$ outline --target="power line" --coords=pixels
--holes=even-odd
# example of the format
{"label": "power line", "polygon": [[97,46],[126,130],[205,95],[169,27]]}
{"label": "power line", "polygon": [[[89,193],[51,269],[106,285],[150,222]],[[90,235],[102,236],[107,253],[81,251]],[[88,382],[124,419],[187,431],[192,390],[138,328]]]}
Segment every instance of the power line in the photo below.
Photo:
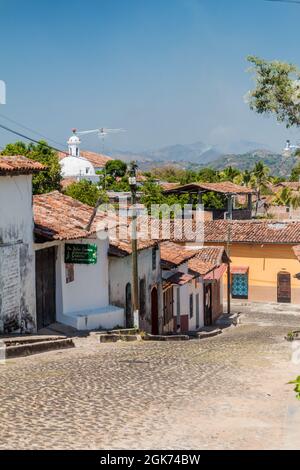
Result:
{"label": "power line", "polygon": [[57,152],[65,154],[67,157],[69,154],[67,152],[62,150],[43,142],[35,140],[36,139],[31,138],[26,135],[21,133],[1,124],[0,123],[0,128],[6,130],[6,131],[14,134],[33,143],[35,143],[39,145],[42,145]]}
{"label": "power line", "polygon": [[22,124],[2,114],[0,114],[0,118],[1,117],[14,124],[15,124],[20,127],[41,137],[47,139],[47,141],[51,141],[52,142],[56,145],[63,146],[63,144],[52,139],[30,128],[25,126]]}

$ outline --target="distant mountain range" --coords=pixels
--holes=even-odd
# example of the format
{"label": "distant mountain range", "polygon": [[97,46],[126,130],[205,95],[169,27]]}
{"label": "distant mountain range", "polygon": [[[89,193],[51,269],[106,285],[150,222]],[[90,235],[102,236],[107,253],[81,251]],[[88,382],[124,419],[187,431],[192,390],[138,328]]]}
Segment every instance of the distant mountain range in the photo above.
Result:
{"label": "distant mountain range", "polygon": [[223,155],[228,154],[240,154],[262,149],[270,150],[267,146],[256,142],[245,141],[241,140],[230,144],[216,145],[210,145],[202,142],[198,142],[191,144],[178,144],[164,147],[159,149],[139,152],[129,152],[113,149],[106,151],[107,154],[114,157],[118,157],[128,162],[134,160],[141,162],[157,162],[178,163],[187,162],[199,165],[204,165],[216,160]]}
{"label": "distant mountain range", "polygon": [[148,171],[155,167],[161,167],[169,165],[173,165],[179,168],[192,169],[196,170],[206,166],[219,170],[231,166],[244,170],[251,170],[257,161],[263,161],[270,168],[271,174],[279,176],[285,176],[290,175],[292,169],[298,161],[296,157],[287,158],[269,149],[267,145],[255,142],[241,140],[233,143],[221,145],[208,145],[202,142],[197,142],[193,144],[178,144],[165,147],[159,149],[140,152],[129,152],[117,150],[112,150],[105,153],[115,158],[119,158],[127,162],[136,160],[143,171]]}

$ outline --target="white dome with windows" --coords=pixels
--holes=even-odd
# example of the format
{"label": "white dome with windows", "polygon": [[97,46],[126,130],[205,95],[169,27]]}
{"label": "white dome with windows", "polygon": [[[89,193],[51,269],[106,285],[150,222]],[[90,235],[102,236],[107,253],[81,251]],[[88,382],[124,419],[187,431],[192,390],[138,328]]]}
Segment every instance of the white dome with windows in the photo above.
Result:
{"label": "white dome with windows", "polygon": [[61,173],[63,178],[74,177],[79,177],[83,178],[85,177],[88,179],[91,175],[92,177],[96,176],[95,170],[92,164],[86,159],[82,157],[71,156],[67,156],[60,161],[61,169]]}

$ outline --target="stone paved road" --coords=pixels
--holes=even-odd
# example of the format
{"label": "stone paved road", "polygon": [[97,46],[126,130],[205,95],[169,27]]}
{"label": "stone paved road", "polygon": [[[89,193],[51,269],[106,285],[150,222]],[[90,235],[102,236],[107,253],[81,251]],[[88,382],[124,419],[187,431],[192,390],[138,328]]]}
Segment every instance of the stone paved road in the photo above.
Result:
{"label": "stone paved road", "polygon": [[0,449],[161,449],[255,449],[300,448],[300,407],[291,388],[285,384],[300,372],[300,366],[291,364],[291,346],[283,340],[283,335],[300,324],[300,316],[273,316],[270,325],[256,313],[255,323],[251,323],[251,315],[247,314],[241,327],[227,329],[221,336],[207,340],[173,343],[98,344],[95,338],[79,339],[77,349],[49,353],[9,361],[0,367]]}

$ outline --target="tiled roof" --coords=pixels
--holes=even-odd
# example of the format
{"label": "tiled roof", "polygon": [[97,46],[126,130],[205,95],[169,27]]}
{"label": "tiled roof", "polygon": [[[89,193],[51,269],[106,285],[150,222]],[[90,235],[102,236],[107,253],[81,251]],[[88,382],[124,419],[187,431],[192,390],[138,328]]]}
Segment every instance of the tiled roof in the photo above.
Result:
{"label": "tiled roof", "polygon": [[165,194],[175,192],[173,193],[182,192],[204,191],[208,191],[215,192],[225,194],[241,194],[239,195],[248,194],[253,194],[254,192],[253,190],[244,186],[237,185],[233,183],[228,181],[229,182],[205,183],[201,183],[197,182],[181,186],[171,189],[165,191]]}
{"label": "tiled roof", "polygon": [[188,267],[190,271],[196,274],[201,276],[205,275],[216,268],[222,265],[223,262],[227,262],[228,260],[224,247],[203,247],[195,252],[194,250],[195,256],[188,262]]}
{"label": "tiled roof", "polygon": [[195,278],[191,275],[180,272],[176,272],[176,273],[167,279],[163,281],[163,289],[167,289],[173,286],[173,285],[178,286],[182,286],[192,281]]}
{"label": "tiled roof", "polygon": [[161,188],[165,191],[174,189],[180,186],[180,183],[164,182],[160,182],[159,184]]}
{"label": "tiled roof", "polygon": [[292,190],[293,191],[299,191],[300,187],[300,182],[283,182],[276,184],[274,187],[274,189],[278,191],[278,189],[283,188],[288,188]]}
{"label": "tiled roof", "polygon": [[63,190],[65,189],[72,184],[77,182],[77,181],[76,177],[68,177],[61,180],[61,186]]}
{"label": "tiled roof", "polygon": [[200,221],[196,223],[195,220],[184,220],[180,219],[176,220],[167,220],[169,219],[162,220],[155,218],[148,218],[141,214],[138,218],[138,226],[143,233],[148,234],[149,238],[159,241],[186,242],[195,242],[193,241],[203,242],[204,224]]}
{"label": "tiled roof", "polygon": [[16,156],[4,156],[0,155],[0,175],[4,175],[27,174],[32,174],[46,169],[46,167],[38,162],[29,159],[23,156],[18,155]]}
{"label": "tiled roof", "polygon": [[283,222],[273,221],[260,221],[256,220],[240,221],[235,220],[230,222],[222,220],[218,220],[216,221],[209,221],[205,222],[205,242],[210,243],[227,243],[228,237],[230,237],[230,241],[235,243],[274,244],[295,244],[300,243],[300,222],[294,221]]}
{"label": "tiled roof", "polygon": [[[119,257],[125,257],[132,254],[132,251],[131,240],[127,239],[129,240],[111,240],[110,243],[109,250],[109,254],[110,256]],[[153,240],[138,240],[138,251],[140,251],[157,246],[157,242]]]}
{"label": "tiled roof", "polygon": [[[80,153],[81,157],[85,158],[96,168],[101,168],[105,166],[108,161],[112,160],[112,158],[105,155],[89,151],[80,151]],[[59,159],[61,160],[66,157],[67,157],[67,153],[61,152],[59,152],[58,155]]]}
{"label": "tiled roof", "polygon": [[116,216],[102,212],[98,212],[93,223],[90,231],[87,231],[86,228],[93,212],[93,208],[69,197],[64,195],[57,191],[46,194],[33,196],[33,204],[35,228],[35,234],[48,240],[69,240],[82,238],[86,238],[94,234],[99,230],[104,230],[108,227],[114,227],[118,225]]}
{"label": "tiled roof", "polygon": [[195,256],[196,252],[180,246],[174,243],[168,241],[164,242],[160,245],[161,257],[161,265],[163,269],[172,269],[177,267],[186,262]]}

